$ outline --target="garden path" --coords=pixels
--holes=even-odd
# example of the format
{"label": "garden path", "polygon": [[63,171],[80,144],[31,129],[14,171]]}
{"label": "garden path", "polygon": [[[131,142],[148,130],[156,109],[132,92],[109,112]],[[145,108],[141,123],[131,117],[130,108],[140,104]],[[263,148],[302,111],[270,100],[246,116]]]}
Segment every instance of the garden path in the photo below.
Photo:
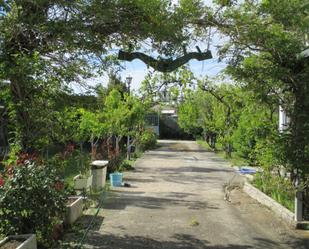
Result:
{"label": "garden path", "polygon": [[226,161],[215,154],[202,149],[193,141],[162,141],[160,148],[148,152],[136,162],[135,171],[125,173],[125,181],[131,184],[131,188],[113,188],[104,203],[104,207],[100,212],[97,225],[89,234],[85,248],[120,249],[160,248],[167,249],[216,249],[239,249],[256,248],[260,249],[273,248],[309,248],[309,234],[291,229],[283,223],[269,210],[250,198],[239,189],[232,192],[230,203],[224,200],[224,185],[231,180],[235,183],[241,183],[244,179],[235,173]]}

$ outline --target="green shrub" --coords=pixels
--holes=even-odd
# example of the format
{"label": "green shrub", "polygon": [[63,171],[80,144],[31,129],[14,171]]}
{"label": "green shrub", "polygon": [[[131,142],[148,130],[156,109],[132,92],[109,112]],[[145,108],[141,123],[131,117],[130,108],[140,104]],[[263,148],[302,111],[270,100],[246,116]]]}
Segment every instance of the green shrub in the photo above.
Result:
{"label": "green shrub", "polygon": [[27,162],[20,165],[11,167],[7,172],[4,182],[0,188],[0,201],[1,205],[0,210],[0,234],[5,235],[31,233],[35,233],[40,244],[48,248],[53,243],[52,236],[54,225],[62,219],[65,208],[67,197],[63,181],[58,176],[55,169],[50,166],[37,165],[34,163]]}
{"label": "green shrub", "polygon": [[257,173],[253,183],[256,187],[269,196],[293,212],[294,210],[294,201],[295,191],[293,186],[289,180],[278,176],[274,176],[269,173],[269,172],[266,171],[262,173]]}
{"label": "green shrub", "polygon": [[155,148],[155,147],[157,143],[157,137],[155,133],[152,130],[148,129],[144,131],[139,140],[139,145],[140,149],[144,151],[147,150]]}
{"label": "green shrub", "polygon": [[281,159],[280,161],[281,155],[281,150],[276,136],[271,136],[267,139],[258,141],[255,148],[253,152],[256,156],[257,164],[264,168],[266,171],[270,171],[275,167],[277,167],[282,164]]}
{"label": "green shrub", "polygon": [[123,160],[118,168],[118,171],[123,172],[123,171],[127,171],[134,170],[134,169],[133,165],[134,161],[127,160]]}
{"label": "green shrub", "polygon": [[73,153],[68,154],[60,153],[56,154],[48,160],[48,163],[57,169],[58,173],[64,178],[66,183],[72,187],[73,187],[73,178],[78,174],[86,174],[89,172],[90,168],[90,164],[91,160],[89,152],[75,150],[71,152]]}

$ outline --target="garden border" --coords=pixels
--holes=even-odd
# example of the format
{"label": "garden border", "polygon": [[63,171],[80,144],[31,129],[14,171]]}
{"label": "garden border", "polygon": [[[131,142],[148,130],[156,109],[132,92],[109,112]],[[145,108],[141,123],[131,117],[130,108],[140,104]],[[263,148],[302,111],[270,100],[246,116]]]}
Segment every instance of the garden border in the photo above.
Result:
{"label": "garden border", "polygon": [[272,210],[278,216],[290,225],[296,228],[297,224],[297,223],[294,219],[294,213],[289,210],[258,189],[246,181],[243,187],[243,191],[249,195],[251,197],[256,200],[260,203],[266,206]]}

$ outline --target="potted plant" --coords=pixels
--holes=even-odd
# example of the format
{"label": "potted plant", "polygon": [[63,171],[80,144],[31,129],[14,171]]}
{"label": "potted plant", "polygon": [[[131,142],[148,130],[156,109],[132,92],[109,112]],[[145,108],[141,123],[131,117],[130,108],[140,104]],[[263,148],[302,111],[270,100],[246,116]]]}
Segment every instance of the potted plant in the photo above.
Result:
{"label": "potted plant", "polygon": [[36,236],[33,234],[25,234],[21,235],[15,235],[9,236],[0,241],[0,248],[17,249],[37,249],[37,245]]}
{"label": "potted plant", "polygon": [[79,190],[89,190],[92,184],[92,176],[89,170],[88,173],[81,173],[77,175],[73,178],[74,184],[74,189]]}
{"label": "potted plant", "polygon": [[82,217],[83,209],[83,198],[79,196],[72,196],[68,198],[68,201],[66,207],[65,224],[70,225],[72,225],[81,215]]}

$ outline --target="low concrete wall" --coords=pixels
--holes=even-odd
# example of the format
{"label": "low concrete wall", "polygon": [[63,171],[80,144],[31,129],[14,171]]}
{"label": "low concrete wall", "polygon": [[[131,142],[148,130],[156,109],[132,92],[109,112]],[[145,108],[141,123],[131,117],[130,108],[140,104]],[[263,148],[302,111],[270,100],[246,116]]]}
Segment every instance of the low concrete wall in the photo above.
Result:
{"label": "low concrete wall", "polygon": [[81,215],[82,217],[83,209],[83,199],[84,198],[76,196],[78,197],[69,197],[69,199],[73,200],[73,202],[66,206],[66,210],[65,223],[69,225],[72,225]]}
{"label": "low concrete wall", "polygon": [[243,188],[244,192],[254,199],[255,199],[262,204],[268,207],[273,211],[281,218],[286,222],[291,225],[295,227],[296,223],[294,219],[294,213],[289,210],[259,190],[246,181]]}
{"label": "low concrete wall", "polygon": [[36,235],[32,234],[24,234],[22,235],[15,235],[9,236],[4,239],[0,241],[0,246],[2,249],[2,246],[6,244],[6,243],[12,239],[13,240],[19,240],[21,239],[25,241],[20,245],[16,248],[19,249],[37,249],[37,244]]}

